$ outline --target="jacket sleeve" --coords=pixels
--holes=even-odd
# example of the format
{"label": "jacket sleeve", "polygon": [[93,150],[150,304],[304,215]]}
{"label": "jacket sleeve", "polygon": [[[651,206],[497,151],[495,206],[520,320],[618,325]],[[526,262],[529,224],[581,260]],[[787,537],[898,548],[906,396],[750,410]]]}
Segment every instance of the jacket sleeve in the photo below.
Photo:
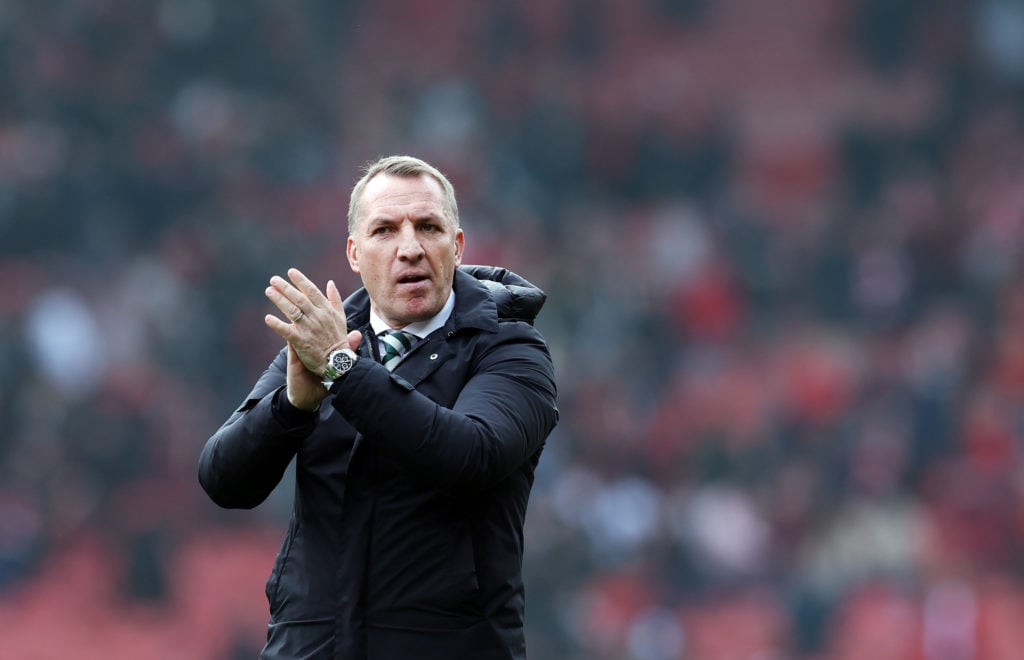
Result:
{"label": "jacket sleeve", "polygon": [[541,336],[528,323],[500,323],[498,337],[479,360],[452,409],[444,408],[368,360],[358,361],[352,372],[335,387],[333,405],[354,427],[402,464],[446,491],[480,491],[503,480],[537,453],[558,419],[554,373],[550,354]]}
{"label": "jacket sleeve", "polygon": [[252,508],[263,502],[280,481],[283,474],[302,441],[316,426],[316,416],[306,423],[291,427],[274,409],[274,397],[285,388],[286,351],[282,351],[262,375],[244,402],[216,432],[210,437],[200,455],[198,476],[201,485],[214,502],[225,508]]}

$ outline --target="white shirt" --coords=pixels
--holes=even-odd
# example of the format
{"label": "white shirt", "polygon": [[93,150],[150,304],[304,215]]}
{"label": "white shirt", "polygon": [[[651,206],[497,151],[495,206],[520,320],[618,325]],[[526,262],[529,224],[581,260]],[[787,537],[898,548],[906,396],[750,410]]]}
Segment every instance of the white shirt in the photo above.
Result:
{"label": "white shirt", "polygon": [[[401,330],[422,339],[445,324],[453,311],[455,303],[455,292],[451,291],[445,304],[439,312],[429,319],[405,325]],[[379,317],[371,304],[370,317],[370,323],[375,335],[378,339],[378,350],[382,352],[384,350],[379,338],[386,332],[393,331],[392,327]]]}

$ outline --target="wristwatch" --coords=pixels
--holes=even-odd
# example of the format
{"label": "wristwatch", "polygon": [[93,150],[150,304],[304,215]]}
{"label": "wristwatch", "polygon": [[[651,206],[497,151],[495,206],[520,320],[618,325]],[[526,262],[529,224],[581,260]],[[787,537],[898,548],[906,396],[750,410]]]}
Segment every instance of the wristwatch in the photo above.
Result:
{"label": "wristwatch", "polygon": [[329,354],[326,367],[322,375],[322,381],[325,387],[330,388],[333,382],[341,378],[349,372],[355,364],[358,359],[357,355],[351,350],[347,348],[343,348],[334,351]]}

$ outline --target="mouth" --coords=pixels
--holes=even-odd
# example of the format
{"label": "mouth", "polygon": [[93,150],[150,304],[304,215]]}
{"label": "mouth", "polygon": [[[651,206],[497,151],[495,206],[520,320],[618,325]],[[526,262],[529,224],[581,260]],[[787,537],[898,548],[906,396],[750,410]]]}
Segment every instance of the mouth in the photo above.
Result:
{"label": "mouth", "polygon": [[398,284],[418,284],[422,282],[429,281],[430,278],[428,276],[419,274],[415,274],[402,277],[398,279]]}

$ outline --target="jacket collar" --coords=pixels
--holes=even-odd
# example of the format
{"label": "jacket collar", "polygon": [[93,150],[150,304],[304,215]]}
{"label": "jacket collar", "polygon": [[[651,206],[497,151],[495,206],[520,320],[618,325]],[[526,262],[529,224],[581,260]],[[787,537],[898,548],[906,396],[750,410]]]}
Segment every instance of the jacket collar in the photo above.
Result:
{"label": "jacket collar", "polygon": [[[487,287],[472,275],[458,268],[453,279],[453,287],[456,293],[455,308],[445,325],[446,334],[469,328],[492,332],[496,332],[498,328],[498,308]],[[370,308],[370,298],[365,288],[360,288],[346,299],[344,305],[348,319],[349,328],[361,328],[369,324]]]}
{"label": "jacket collar", "polygon": [[456,293],[456,306],[446,325],[446,332],[455,332],[467,328],[472,328],[490,332],[497,332],[498,326],[498,311],[496,303],[485,286],[473,276],[457,268],[453,282],[453,287]]}

